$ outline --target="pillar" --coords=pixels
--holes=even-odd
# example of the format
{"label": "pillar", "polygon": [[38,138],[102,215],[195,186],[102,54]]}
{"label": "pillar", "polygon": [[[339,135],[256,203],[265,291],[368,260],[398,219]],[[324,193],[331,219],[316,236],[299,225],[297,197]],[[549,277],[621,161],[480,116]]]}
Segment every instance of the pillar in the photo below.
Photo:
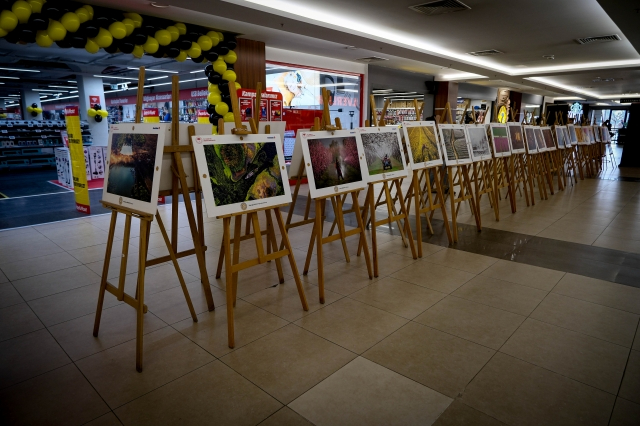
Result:
{"label": "pillar", "polygon": [[436,82],[436,91],[434,105],[434,112],[435,116],[440,116],[440,123],[446,122],[447,118],[443,116],[444,109],[447,103],[449,103],[451,110],[452,118],[455,122],[456,118],[456,114],[458,90],[459,84],[455,82],[441,81]]}
{"label": "pillar", "polygon": [[238,44],[235,50],[238,58],[234,68],[237,75],[237,80],[243,88],[251,89],[255,89],[258,82],[262,83],[263,91],[266,86],[266,64],[265,43],[263,42],[239,38],[237,40]]}
{"label": "pillar", "polygon": [[96,122],[94,118],[89,117],[87,111],[96,103],[89,100],[94,97],[98,99],[102,109],[106,109],[106,103],[104,93],[103,78],[84,75],[78,75],[77,79],[79,100],[80,114],[81,120],[87,120],[93,141],[93,146],[106,146],[108,143],[108,118],[104,118],[101,122]]}
{"label": "pillar", "polygon": [[31,113],[27,111],[27,107],[31,106],[34,103],[36,103],[38,107],[42,107],[40,100],[40,93],[31,89],[30,87],[26,87],[20,91],[20,97],[23,120],[43,120],[42,114],[38,114],[35,118]]}
{"label": "pillar", "polygon": [[522,122],[524,117],[522,102],[522,92],[510,91],[509,95],[510,105],[511,110],[515,111],[516,115],[515,117],[511,117],[511,113],[510,112],[509,121],[512,121],[513,118],[517,122]]}

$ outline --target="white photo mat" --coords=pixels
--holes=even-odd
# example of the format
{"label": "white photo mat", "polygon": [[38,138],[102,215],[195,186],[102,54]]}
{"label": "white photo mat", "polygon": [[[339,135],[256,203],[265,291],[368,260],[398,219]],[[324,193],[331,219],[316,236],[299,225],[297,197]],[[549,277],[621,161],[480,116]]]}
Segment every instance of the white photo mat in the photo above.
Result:
{"label": "white photo mat", "polygon": [[[445,161],[447,166],[453,166],[469,164],[473,163],[471,156],[471,150],[464,125],[460,124],[439,124],[438,128],[443,156],[446,155]],[[447,140],[445,140],[445,135],[449,136],[452,133],[457,131],[459,135],[461,131],[464,138],[464,146],[461,144],[457,145],[463,150],[462,156],[453,153],[453,151],[447,151]],[[449,145],[451,145],[452,141],[449,141]],[[463,151],[466,147],[466,153]],[[451,149],[455,149],[452,145]]]}
{"label": "white photo mat", "polygon": [[[488,125],[482,124],[466,124],[465,128],[468,144],[471,150],[471,155],[473,162],[488,160],[492,158],[491,144],[487,131]],[[474,141],[479,141],[478,147],[482,150],[474,150]]]}
{"label": "white photo mat", "polygon": [[530,125],[523,125],[523,133],[525,137],[525,143],[526,149],[528,154],[534,154],[539,152],[534,129],[534,126]]}
{"label": "white photo mat", "polygon": [[[389,179],[403,178],[408,176],[407,165],[400,133],[398,127],[361,127],[356,129],[356,140],[358,144],[358,148],[360,152],[364,153],[367,173],[366,179],[367,183],[373,183]],[[397,170],[389,172],[384,171],[372,174],[370,165],[367,160],[367,148],[365,147],[367,138],[376,138],[376,135],[383,135],[389,138],[391,144],[394,144],[400,156],[401,170]],[[384,167],[382,157],[380,160]]]}
{"label": "white photo mat", "polygon": [[[203,136],[197,135],[192,137],[199,177],[203,190],[205,203],[208,217],[213,217],[248,212],[259,209],[277,206],[284,204],[291,203],[292,200],[281,140],[278,134],[268,135],[261,134],[241,135],[211,135]],[[217,205],[214,197],[213,186],[210,176],[205,151],[205,146],[218,145],[233,145],[255,144],[258,143],[274,143],[282,187],[284,194],[249,200],[237,200],[237,202],[221,205]],[[246,172],[238,180],[251,178],[253,172]],[[260,172],[254,175],[259,176]]]}
{"label": "white photo mat", "polygon": [[[103,200],[138,212],[150,214],[155,214],[157,209],[158,196],[161,174],[163,150],[167,133],[168,124],[154,123],[123,123],[111,125],[109,132],[107,154],[109,158],[105,160],[105,174],[103,190]],[[110,177],[116,178],[112,173],[111,167],[112,147],[114,138],[121,134],[142,135],[157,135],[153,168],[152,187],[149,202],[140,200],[115,193],[108,192]],[[122,176],[122,180],[128,180],[135,179],[135,169],[127,168],[134,178],[128,177],[124,171],[118,171],[118,177]],[[133,146],[130,149],[133,155]]]}
{"label": "white photo mat", "polygon": [[567,139],[566,127],[562,126],[556,125],[553,129],[556,142],[558,148],[561,149],[566,149]]}
{"label": "white photo mat", "polygon": [[[511,150],[513,154],[517,154],[526,153],[526,143],[524,135],[524,132],[520,123],[513,122],[509,122],[507,125],[509,129],[509,137],[511,144]],[[520,137],[521,139],[522,148],[516,148],[516,145],[514,144],[513,135],[514,133]],[[514,132],[512,128],[517,128]]]}
{"label": "white photo mat", "polygon": [[569,123],[566,127],[569,135],[569,145],[572,146],[578,145],[578,140],[576,130],[574,125]]}
{"label": "white photo mat", "polygon": [[544,152],[548,150],[547,148],[541,128],[538,126],[533,126],[534,131],[538,148],[538,152]]}
{"label": "white photo mat", "polygon": [[[258,134],[265,134],[266,125],[270,125],[270,134],[279,134],[282,140],[284,141],[286,126],[286,121],[258,121]],[[224,134],[231,134],[231,132],[235,127],[235,123],[231,122],[224,122]],[[242,122],[243,125],[247,127],[247,129],[251,129],[249,122]]]}
{"label": "white photo mat", "polygon": [[[442,165],[443,161],[442,151],[438,136],[439,136],[435,121],[405,121],[403,124],[403,132],[409,160],[410,167],[415,170]],[[430,161],[416,162],[412,152],[411,141],[409,135],[409,129],[412,129],[414,132],[426,127],[432,134],[437,152],[437,159],[431,160]]]}
{"label": "white photo mat", "polygon": [[[212,134],[212,124],[193,124],[181,123],[179,126],[179,145],[188,145],[190,141],[188,134],[188,126],[195,126],[195,134],[207,136]],[[162,163],[162,170],[160,182],[160,191],[172,190],[172,184],[173,172],[171,168],[172,164],[173,154],[168,154],[163,156]],[[194,179],[195,173],[193,170],[190,151],[180,153],[187,182],[189,188],[194,187]],[[169,146],[172,144],[171,135],[171,124],[168,124],[165,140],[165,146]]]}

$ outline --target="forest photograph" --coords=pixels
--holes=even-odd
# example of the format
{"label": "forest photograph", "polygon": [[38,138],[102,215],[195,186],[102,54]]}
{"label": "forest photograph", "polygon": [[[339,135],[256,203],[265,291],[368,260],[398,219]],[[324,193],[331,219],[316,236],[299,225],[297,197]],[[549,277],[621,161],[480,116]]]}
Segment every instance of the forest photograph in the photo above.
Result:
{"label": "forest photograph", "polygon": [[158,146],[158,134],[122,133],[112,134],[109,163],[109,170],[107,184],[107,192],[116,195],[145,202],[151,202],[156,154]]}
{"label": "forest photograph", "polygon": [[362,181],[359,156],[355,137],[330,137],[326,138],[309,139],[307,142],[314,179],[316,189],[321,189],[343,184]]}
{"label": "forest photograph", "polygon": [[224,206],[248,201],[285,195],[279,161],[275,142],[268,142],[264,143],[243,143],[211,144],[203,146],[212,190],[216,206]]}
{"label": "forest photograph", "polygon": [[361,137],[369,175],[374,175],[402,170],[405,169],[401,152],[401,143],[398,137],[398,133],[395,131],[391,132],[383,132],[361,133]]}
{"label": "forest photograph", "polygon": [[406,128],[409,141],[409,145],[413,162],[414,164],[433,161],[441,158],[438,150],[436,136],[434,127],[428,126],[414,126]]}

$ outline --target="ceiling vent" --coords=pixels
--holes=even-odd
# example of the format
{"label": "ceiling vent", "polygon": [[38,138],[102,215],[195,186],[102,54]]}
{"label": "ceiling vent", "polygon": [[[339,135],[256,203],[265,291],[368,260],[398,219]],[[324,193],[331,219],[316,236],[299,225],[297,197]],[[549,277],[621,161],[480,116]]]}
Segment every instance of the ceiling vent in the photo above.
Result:
{"label": "ceiling vent", "polygon": [[488,49],[490,50],[484,50],[472,52],[468,52],[467,54],[474,56],[488,56],[505,53],[503,52],[498,50],[492,49]]}
{"label": "ceiling vent", "polygon": [[366,63],[370,63],[383,61],[387,61],[389,59],[375,56],[369,56],[371,57],[366,57],[355,59],[355,61],[363,62]]}
{"label": "ceiling vent", "polygon": [[408,7],[410,9],[423,14],[430,16],[462,11],[472,9],[464,3],[456,0],[439,0],[412,6]]}
{"label": "ceiling vent", "polygon": [[593,43],[606,42],[619,41],[622,39],[616,34],[611,35],[599,36],[593,37],[589,37],[576,39],[576,41],[580,44],[589,44]]}

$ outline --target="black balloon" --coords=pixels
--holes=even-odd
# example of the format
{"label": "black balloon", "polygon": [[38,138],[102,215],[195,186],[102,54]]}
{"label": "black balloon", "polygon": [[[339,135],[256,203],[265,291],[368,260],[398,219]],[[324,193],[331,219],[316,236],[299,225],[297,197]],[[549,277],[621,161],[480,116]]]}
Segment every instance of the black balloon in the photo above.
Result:
{"label": "black balloon", "polygon": [[94,118],[96,122],[101,122],[103,117],[100,115],[96,115]]}
{"label": "black balloon", "polygon": [[82,36],[74,35],[70,37],[69,38],[69,42],[72,47],[80,49],[85,47],[86,45],[87,39]]}
{"label": "black balloon", "polygon": [[64,40],[56,41],[57,46],[61,48],[71,48],[71,44],[66,39],[62,39]]}
{"label": "black balloon", "polygon": [[199,63],[203,62],[205,58],[203,57],[205,56],[201,55],[195,58],[191,58],[193,62],[198,63]]}
{"label": "black balloon", "polygon": [[34,118],[35,117],[39,114],[35,111],[32,111],[31,114]]}
{"label": "black balloon", "polygon": [[207,64],[204,71],[206,76],[208,77],[213,71],[213,67],[212,64]]}
{"label": "black balloon", "polygon": [[20,34],[20,40],[21,40],[26,43],[35,43],[35,41],[36,31],[26,26],[29,24],[24,24],[24,25],[19,32]]}
{"label": "black balloon", "polygon": [[229,86],[228,81],[223,81],[223,82],[218,84],[219,90],[220,90],[222,94],[226,94],[227,96],[230,92],[229,91]]}
{"label": "black balloon", "polygon": [[159,46],[158,49],[152,56],[156,58],[163,58],[166,52],[166,50],[165,46]]}
{"label": "black balloon", "polygon": [[107,47],[103,48],[107,53],[111,54],[115,54],[119,50],[119,46],[120,46],[119,40],[114,39],[112,43]]}
{"label": "black balloon", "polygon": [[234,71],[234,65],[232,64],[227,64],[227,70],[231,70]]}
{"label": "black balloon", "polygon": [[99,104],[94,104],[93,109],[98,110],[96,111],[101,110],[101,105]]}
{"label": "black balloon", "polygon": [[166,55],[170,58],[174,58],[178,57],[180,53],[180,49],[176,47],[170,46],[166,49]]}
{"label": "black balloon", "polygon": [[222,80],[222,76],[219,74],[213,71],[209,73],[208,80],[211,84],[220,84]]}
{"label": "black balloon", "polygon": [[181,50],[188,50],[190,49],[192,45],[192,41],[188,39],[183,37],[177,41],[178,47]]}
{"label": "black balloon", "polygon": [[54,1],[49,1],[44,3],[41,8],[41,12],[48,18],[56,20],[59,20],[63,13],[59,3]]}
{"label": "black balloon", "polygon": [[93,38],[97,36],[100,28],[96,25],[89,22],[85,24],[83,31],[84,35],[88,38]]}
{"label": "black balloon", "polygon": [[234,40],[230,40],[225,42],[225,46],[231,50],[234,50],[237,46],[237,42]]}
{"label": "black balloon", "polygon": [[49,19],[46,17],[41,13],[33,13],[30,17],[28,23],[30,27],[37,31],[42,30],[46,30],[48,27]]}
{"label": "black balloon", "polygon": [[197,41],[200,36],[201,35],[197,32],[191,31],[193,32],[188,32],[184,37],[188,40],[193,42],[197,42]]}
{"label": "black balloon", "polygon": [[209,61],[213,62],[218,59],[219,56],[218,53],[213,50],[214,48],[211,49],[211,50],[204,52],[203,53],[204,57]]}
{"label": "black balloon", "polygon": [[154,36],[156,31],[157,31],[156,26],[151,24],[152,23],[146,23],[146,19],[145,18],[141,27],[141,30],[149,36]]}
{"label": "black balloon", "polygon": [[136,46],[129,40],[124,40],[120,42],[120,46],[119,47],[120,51],[126,54],[131,54]]}
{"label": "black balloon", "polygon": [[20,36],[19,32],[14,30],[14,31],[9,32],[4,38],[7,42],[14,44],[15,44],[20,40]]}
{"label": "black balloon", "polygon": [[222,94],[221,97],[222,102],[226,103],[229,107],[231,103],[231,99],[229,94]]}
{"label": "black balloon", "polygon": [[37,102],[36,104],[35,102],[31,104],[32,109],[33,108],[37,108],[38,107]]}
{"label": "black balloon", "polygon": [[214,125],[217,125],[220,118],[222,118],[220,115],[213,113],[211,115],[210,113],[209,119],[210,123]]}
{"label": "black balloon", "polygon": [[104,28],[108,28],[111,23],[111,20],[106,16],[99,16],[94,18],[93,20],[97,26]]}
{"label": "black balloon", "polygon": [[132,42],[136,45],[143,45],[146,43],[148,36],[143,32],[139,29],[135,29],[132,33],[131,36]]}
{"label": "black balloon", "polygon": [[208,104],[207,107],[207,112],[210,114],[215,114],[215,105],[211,104]]}
{"label": "black balloon", "polygon": [[229,48],[225,46],[217,46],[212,49],[213,50],[215,49],[218,54],[223,56],[229,53]]}

